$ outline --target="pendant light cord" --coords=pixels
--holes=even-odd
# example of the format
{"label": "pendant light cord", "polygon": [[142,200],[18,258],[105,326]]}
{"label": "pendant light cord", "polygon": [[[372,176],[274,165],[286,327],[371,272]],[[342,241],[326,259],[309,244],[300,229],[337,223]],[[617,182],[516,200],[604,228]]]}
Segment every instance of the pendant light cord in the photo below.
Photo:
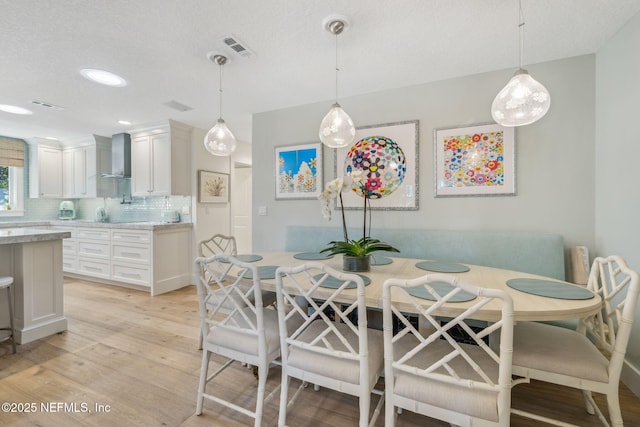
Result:
{"label": "pendant light cord", "polygon": [[335,102],[338,103],[338,75],[339,71],[338,62],[338,34],[335,34],[335,69],[336,73],[335,86]]}
{"label": "pendant light cord", "polygon": [[519,68],[522,69],[523,67],[523,62],[524,40],[524,25],[525,25],[523,12],[522,7],[522,2],[523,1],[519,0],[519,25],[518,23],[519,31],[519,42],[520,46]]}
{"label": "pendant light cord", "polygon": [[222,112],[223,104],[222,97],[223,91],[222,87],[223,71],[223,65],[218,66],[220,70],[219,77],[219,119],[222,119]]}

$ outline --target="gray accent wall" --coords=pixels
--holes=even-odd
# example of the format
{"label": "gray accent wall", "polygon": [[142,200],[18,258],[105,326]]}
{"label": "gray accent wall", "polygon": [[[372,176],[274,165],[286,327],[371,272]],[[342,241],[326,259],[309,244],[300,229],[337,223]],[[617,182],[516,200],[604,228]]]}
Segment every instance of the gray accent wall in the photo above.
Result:
{"label": "gray accent wall", "polygon": [[[494,97],[516,70],[509,69],[340,99],[341,104],[358,126],[364,126],[417,119],[420,123],[419,170],[419,211],[377,211],[373,213],[373,236],[376,228],[422,228],[442,230],[484,230],[559,233],[564,237],[568,270],[568,249],[575,245],[587,246],[591,257],[618,254],[625,258],[633,269],[640,270],[640,191],[637,162],[640,156],[640,50],[640,14],[636,16],[594,55],[587,55],[526,66],[530,74],[546,86],[552,98],[550,111],[540,122],[516,129],[516,196],[434,198],[433,129],[492,122],[490,107]],[[322,218],[318,200],[275,200],[275,172],[274,147],[318,141],[318,125],[333,101],[329,86],[326,101],[297,107],[255,114],[253,120],[253,240],[254,251],[283,250],[286,225],[313,225],[341,227],[338,215],[329,224]],[[636,319],[622,380],[640,396],[640,313]],[[324,182],[334,178],[334,158],[332,150],[324,149]],[[348,226],[358,226],[361,220],[359,212],[347,212]],[[267,207],[267,216],[258,216],[259,207]],[[367,70],[341,70],[345,73]],[[393,64],[389,64],[389,72],[393,72]],[[326,242],[317,242],[319,249]]]}
{"label": "gray accent wall", "polygon": [[[541,121],[516,130],[516,196],[434,198],[434,129],[492,122],[490,107],[494,97],[513,75],[513,69],[499,71],[342,99],[341,104],[358,126],[362,126],[419,119],[419,211],[373,211],[373,228],[412,228],[543,232],[563,234],[566,246],[585,245],[594,249],[594,222],[595,56],[588,55],[529,66],[530,74],[545,84],[552,96],[551,110]],[[318,141],[318,125],[333,101],[319,103],[257,114],[253,118],[253,231],[254,251],[284,249],[284,231],[286,225],[316,225],[340,227],[340,219],[336,214],[328,224],[321,216],[318,200],[275,200],[275,146]],[[324,168],[325,182],[334,178],[334,150],[324,148]],[[361,213],[347,212],[348,225],[356,227],[361,223]],[[260,206],[267,207],[268,216],[256,216]]]}
{"label": "gray accent wall", "polygon": [[[640,14],[636,14],[596,55],[596,132],[595,151],[596,155],[595,210],[595,255],[617,254],[625,258],[631,268],[640,272],[640,181],[638,177],[640,153],[640,49]],[[624,382],[640,396],[640,310],[636,315],[623,376]]]}

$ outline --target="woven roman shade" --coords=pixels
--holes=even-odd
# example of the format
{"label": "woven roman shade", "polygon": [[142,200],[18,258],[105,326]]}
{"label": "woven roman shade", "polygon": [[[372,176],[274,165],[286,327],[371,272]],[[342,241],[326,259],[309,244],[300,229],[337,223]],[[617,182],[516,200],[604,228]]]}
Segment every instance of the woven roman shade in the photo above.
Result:
{"label": "woven roman shade", "polygon": [[25,143],[21,140],[0,137],[0,166],[24,167],[25,149]]}

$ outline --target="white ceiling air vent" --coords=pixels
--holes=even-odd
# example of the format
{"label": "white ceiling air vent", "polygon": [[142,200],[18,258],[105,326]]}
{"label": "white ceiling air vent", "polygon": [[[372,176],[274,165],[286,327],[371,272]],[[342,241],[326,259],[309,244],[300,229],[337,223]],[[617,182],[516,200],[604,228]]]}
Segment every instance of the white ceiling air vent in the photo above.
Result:
{"label": "white ceiling air vent", "polygon": [[162,104],[164,105],[175,110],[182,112],[193,110],[193,108],[178,102],[174,100],[172,100]]}
{"label": "white ceiling air vent", "polygon": [[64,110],[64,107],[59,106],[49,103],[37,100],[30,100],[31,103],[45,108],[54,110],[59,111]]}
{"label": "white ceiling air vent", "polygon": [[223,40],[224,44],[230,48],[236,53],[240,56],[244,58],[249,58],[255,54],[247,47],[247,45],[242,42],[236,37],[232,35],[224,36]]}

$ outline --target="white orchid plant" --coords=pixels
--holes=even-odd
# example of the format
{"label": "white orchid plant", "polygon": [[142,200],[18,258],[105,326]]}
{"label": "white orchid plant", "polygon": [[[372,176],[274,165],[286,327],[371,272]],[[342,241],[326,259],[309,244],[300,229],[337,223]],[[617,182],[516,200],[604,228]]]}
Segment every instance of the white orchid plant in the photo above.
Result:
{"label": "white orchid plant", "polygon": [[[353,171],[342,177],[337,178],[326,184],[325,189],[318,197],[321,204],[321,210],[323,217],[327,220],[331,220],[332,213],[330,204],[334,200],[339,200],[341,210],[344,239],[344,241],[334,241],[330,242],[329,246],[321,251],[322,253],[326,252],[332,255],[341,254],[351,256],[366,256],[375,251],[381,251],[400,252],[396,248],[380,240],[371,238],[367,230],[367,210],[369,210],[369,228],[371,223],[370,212],[370,194],[361,170]],[[364,204],[363,237],[358,240],[353,240],[349,239],[346,224],[342,194],[346,190],[350,190],[362,195],[364,200]]]}

